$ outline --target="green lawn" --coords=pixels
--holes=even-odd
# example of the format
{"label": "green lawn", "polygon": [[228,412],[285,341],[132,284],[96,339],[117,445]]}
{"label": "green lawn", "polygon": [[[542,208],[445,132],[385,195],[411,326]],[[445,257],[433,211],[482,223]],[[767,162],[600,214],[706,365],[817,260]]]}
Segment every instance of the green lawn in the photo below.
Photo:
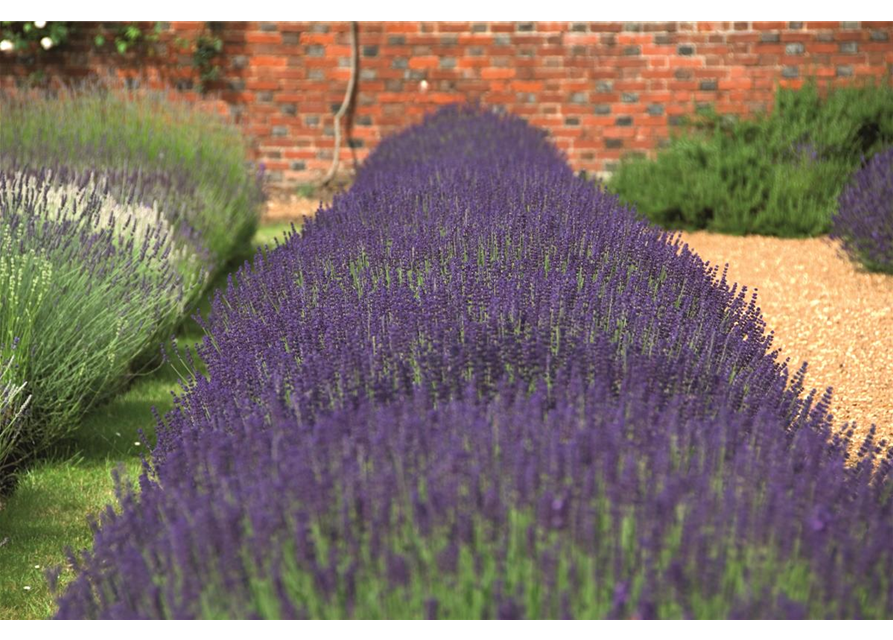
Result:
{"label": "green lawn", "polygon": [[[0,507],[0,619],[49,618],[55,608],[44,575],[45,568],[66,563],[65,548],[82,549],[90,545],[92,537],[88,519],[115,501],[113,473],[118,468],[122,476],[133,482],[139,474],[142,456],[154,443],[154,421],[150,410],[153,405],[162,415],[172,407],[171,392],[178,389],[177,374],[169,364],[139,375],[125,392],[87,417],[73,438],[55,448],[23,474],[14,493],[6,498]],[[255,247],[270,244],[289,230],[289,222],[262,226],[254,240]],[[201,339],[201,331],[193,320],[186,320],[177,334],[180,346],[192,346]],[[227,273],[236,269],[243,260],[253,255],[253,249],[218,278],[216,286],[225,285]],[[206,314],[210,303],[210,293],[199,303],[199,310]],[[63,584],[74,576],[67,568],[60,578]]]}

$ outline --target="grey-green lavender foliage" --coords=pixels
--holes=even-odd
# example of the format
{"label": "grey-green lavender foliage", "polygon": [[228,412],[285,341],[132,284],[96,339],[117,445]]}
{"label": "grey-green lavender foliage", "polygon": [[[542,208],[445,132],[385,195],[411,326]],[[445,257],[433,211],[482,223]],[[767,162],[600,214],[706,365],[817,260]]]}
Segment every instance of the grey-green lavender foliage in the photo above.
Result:
{"label": "grey-green lavender foliage", "polygon": [[680,128],[668,147],[659,151],[654,159],[633,156],[624,160],[608,184],[609,189],[634,206],[651,221],[666,228],[705,229],[732,234],[757,234],[787,237],[812,236],[828,232],[837,209],[837,198],[853,171],[858,168],[862,159],[893,143],[893,86],[883,84],[833,89],[823,95],[813,83],[799,90],[779,89],[771,114],[738,120],[707,112],[694,118],[692,127]]}

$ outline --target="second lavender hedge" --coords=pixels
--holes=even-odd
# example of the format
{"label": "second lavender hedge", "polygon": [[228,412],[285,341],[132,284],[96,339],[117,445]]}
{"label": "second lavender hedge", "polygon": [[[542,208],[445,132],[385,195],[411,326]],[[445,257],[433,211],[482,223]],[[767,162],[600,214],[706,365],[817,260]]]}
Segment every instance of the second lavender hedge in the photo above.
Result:
{"label": "second lavender hedge", "polygon": [[195,374],[166,420],[139,495],[122,495],[122,511],[107,513],[91,552],[72,559],[81,574],[61,597],[59,617],[649,617],[888,616],[893,609],[893,570],[890,459],[877,459],[885,445],[868,438],[850,464],[851,432],[836,432],[827,413],[828,397],[802,396],[802,371],[792,378],[775,357],[756,302],[672,238],[636,220],[617,200],[576,178],[544,136],[516,119],[451,108],[380,144],[349,191],[282,247],[242,270],[215,303],[200,354],[208,376]]}

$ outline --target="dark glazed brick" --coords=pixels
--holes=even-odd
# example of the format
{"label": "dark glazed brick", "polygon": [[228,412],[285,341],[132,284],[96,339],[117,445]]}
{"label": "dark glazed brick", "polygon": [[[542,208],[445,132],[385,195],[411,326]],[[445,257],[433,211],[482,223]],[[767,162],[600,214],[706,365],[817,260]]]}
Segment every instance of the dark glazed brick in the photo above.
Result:
{"label": "dark glazed brick", "polygon": [[875,30],[871,31],[870,38],[872,41],[879,42],[885,42],[889,40],[889,34],[884,31]]}
{"label": "dark glazed brick", "polygon": [[611,149],[618,149],[623,147],[623,143],[621,139],[611,138],[605,138],[605,144],[606,148]]}
{"label": "dark glazed brick", "polygon": [[852,66],[846,66],[838,66],[836,69],[836,73],[837,77],[853,77],[853,70]]}
{"label": "dark glazed brick", "polygon": [[580,122],[579,118],[573,117],[569,117],[565,119],[565,125],[568,126],[577,126],[581,123]]}
{"label": "dark glazed brick", "polygon": [[300,44],[300,32],[286,32],[282,34],[282,42],[284,45],[288,45],[292,46]]}
{"label": "dark glazed brick", "polygon": [[677,48],[677,54],[684,56],[688,56],[693,55],[695,50],[693,46],[689,45],[679,45]]}
{"label": "dark glazed brick", "polygon": [[257,93],[257,98],[258,102],[268,103],[273,101],[273,93],[270,91],[262,91]]}
{"label": "dark glazed brick", "polygon": [[790,66],[785,66],[782,70],[782,76],[786,78],[795,78],[799,77],[799,71],[798,67]]}
{"label": "dark glazed brick", "polygon": [[788,55],[801,55],[805,52],[805,48],[802,43],[796,42],[798,43],[790,43],[785,46],[785,53]]}
{"label": "dark glazed brick", "polygon": [[621,98],[622,103],[636,103],[639,101],[639,97],[637,93],[622,93]]}
{"label": "dark glazed brick", "polygon": [[294,104],[285,104],[280,107],[280,111],[284,114],[293,116],[297,114],[297,106]]}
{"label": "dark glazed brick", "polygon": [[594,108],[594,113],[597,115],[607,115],[611,113],[611,105],[607,104],[597,104]]}
{"label": "dark glazed brick", "polygon": [[571,31],[574,32],[586,32],[588,27],[587,27],[586,23],[573,23],[571,27]]}
{"label": "dark glazed brick", "polygon": [[647,114],[655,116],[663,115],[664,111],[663,105],[657,104],[652,104],[647,107]]}
{"label": "dark glazed brick", "polygon": [[860,22],[856,21],[852,21],[848,22],[842,21],[841,26],[842,29],[851,30],[860,29]]}
{"label": "dark glazed brick", "polygon": [[803,22],[789,22],[788,25],[789,29],[794,30],[799,30],[803,28]]}
{"label": "dark glazed brick", "polygon": [[570,98],[570,102],[574,104],[585,104],[587,100],[586,94],[582,92],[576,92],[571,94]]}
{"label": "dark glazed brick", "polygon": [[290,164],[290,169],[296,171],[301,171],[306,170],[306,163],[303,161],[292,161]]}
{"label": "dark glazed brick", "polygon": [[615,125],[623,127],[632,125],[632,117],[628,116],[620,116],[615,121]]}
{"label": "dark glazed brick", "polygon": [[275,137],[284,137],[288,135],[288,128],[285,126],[274,126],[272,129],[272,135]]}
{"label": "dark glazed brick", "polygon": [[534,25],[531,21],[526,23],[521,23],[516,26],[516,30],[520,32],[530,32],[534,31]]}
{"label": "dark glazed brick", "polygon": [[378,45],[365,45],[362,49],[362,55],[365,57],[374,57],[378,56],[379,50]]}
{"label": "dark glazed brick", "polygon": [[391,66],[392,69],[408,69],[408,59],[401,57],[397,57],[392,59]]}
{"label": "dark glazed brick", "polygon": [[232,67],[236,69],[242,69],[247,67],[249,62],[247,55],[237,55],[232,57]]}
{"label": "dark glazed brick", "polygon": [[702,91],[714,91],[718,89],[718,85],[716,80],[702,80],[699,85],[699,89]]}
{"label": "dark glazed brick", "polygon": [[503,34],[494,36],[494,44],[498,46],[508,46],[511,44],[511,40],[510,36]]}
{"label": "dark glazed brick", "polygon": [[355,149],[364,147],[364,142],[362,139],[354,138],[350,138],[348,141],[348,146]]}
{"label": "dark glazed brick", "polygon": [[780,35],[777,33],[760,33],[760,41],[764,43],[776,43],[780,42]]}
{"label": "dark glazed brick", "polygon": [[275,32],[279,29],[275,22],[262,22],[260,25],[260,30],[264,32]]}
{"label": "dark glazed brick", "polygon": [[406,44],[406,40],[405,36],[401,35],[394,36],[388,36],[388,45],[395,46],[400,46]]}
{"label": "dark glazed brick", "polygon": [[228,81],[227,85],[230,91],[238,92],[245,91],[246,83],[244,79],[235,79]]}
{"label": "dark glazed brick", "polygon": [[444,57],[439,60],[439,68],[444,69],[450,70],[451,69],[455,69],[457,64],[456,58],[450,57]]}
{"label": "dark glazed brick", "polygon": [[613,85],[612,81],[606,80],[604,81],[598,81],[596,84],[596,91],[600,93],[607,93],[613,90]]}
{"label": "dark glazed brick", "polygon": [[355,119],[356,124],[363,126],[371,126],[373,123],[371,116],[367,115],[359,116]]}
{"label": "dark glazed brick", "polygon": [[850,54],[854,54],[858,52],[858,42],[844,42],[839,44],[839,49],[840,53]]}
{"label": "dark glazed brick", "polygon": [[667,45],[671,44],[671,37],[667,34],[655,34],[654,39],[654,43],[657,45]]}
{"label": "dark glazed brick", "polygon": [[688,68],[678,68],[674,73],[674,77],[679,80],[684,80],[693,78],[694,74],[692,70]]}
{"label": "dark glazed brick", "polygon": [[642,24],[637,22],[633,22],[631,23],[624,23],[622,31],[626,32],[642,32]]}
{"label": "dark glazed brick", "polygon": [[472,27],[472,33],[480,33],[485,32],[489,29],[485,23],[475,23]]}
{"label": "dark glazed brick", "polygon": [[318,126],[320,122],[320,117],[315,115],[305,117],[305,124],[308,126]]}
{"label": "dark glazed brick", "polygon": [[668,117],[668,123],[673,126],[678,126],[683,124],[685,120],[684,116],[678,115],[673,115]]}
{"label": "dark glazed brick", "polygon": [[325,53],[325,46],[317,44],[313,44],[306,47],[306,55],[310,57],[323,57]]}
{"label": "dark glazed brick", "polygon": [[640,46],[636,45],[632,45],[624,48],[623,51],[623,55],[630,56],[635,56],[641,54],[641,50]]}

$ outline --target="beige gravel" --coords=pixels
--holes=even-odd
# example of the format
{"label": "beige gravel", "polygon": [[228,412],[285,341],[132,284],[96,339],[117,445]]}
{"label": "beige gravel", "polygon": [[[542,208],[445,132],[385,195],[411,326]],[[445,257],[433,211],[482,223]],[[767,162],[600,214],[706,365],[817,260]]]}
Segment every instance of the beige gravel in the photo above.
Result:
{"label": "beige gravel", "polygon": [[263,221],[271,223],[293,221],[298,220],[315,215],[320,206],[320,200],[318,199],[296,196],[297,195],[287,196],[278,195],[269,199],[266,205],[263,215]]}
{"label": "beige gravel", "polygon": [[893,441],[893,276],[868,273],[856,267],[840,254],[837,245],[827,238],[805,239],[784,239],[758,236],[736,237],[703,232],[682,233],[683,240],[706,261],[720,265],[729,264],[728,280],[757,289],[757,298],[769,330],[775,330],[775,347],[780,349],[782,358],[790,357],[794,370],[804,361],[808,362],[807,386],[820,389],[834,387],[832,410],[837,421],[856,421],[857,433],[864,433],[873,422],[880,433]]}

